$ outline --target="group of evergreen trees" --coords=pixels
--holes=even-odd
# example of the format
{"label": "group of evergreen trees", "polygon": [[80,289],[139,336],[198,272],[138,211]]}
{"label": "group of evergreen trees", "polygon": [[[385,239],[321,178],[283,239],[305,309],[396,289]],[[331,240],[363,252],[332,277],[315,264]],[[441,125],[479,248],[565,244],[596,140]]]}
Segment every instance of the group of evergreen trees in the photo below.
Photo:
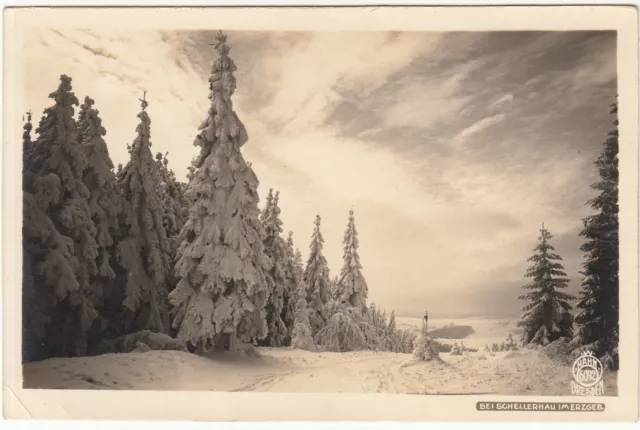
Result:
{"label": "group of evergreen trees", "polygon": [[[167,333],[169,328],[168,292],[172,287],[172,256],[175,250],[170,241],[171,235],[180,228],[183,217],[172,217],[169,225],[170,209],[181,203],[183,187],[165,164],[161,167],[154,161],[150,147],[150,121],[145,109],[148,103],[143,99],[135,141],[129,148],[130,162],[116,174],[104,138],[106,132],[92,98],[86,97],[75,120],[74,108],[80,103],[72,91],[71,78],[63,74],[57,90],[50,95],[55,104],[45,110],[37,130],[38,137],[32,142],[30,113],[24,128],[23,148],[23,360],[28,361],[49,357],[86,355],[100,340],[138,330],[147,329]],[[177,190],[171,196],[164,189]]]}
{"label": "group of evergreen trees", "polygon": [[[55,356],[85,355],[103,340],[142,330],[174,335],[191,350],[201,352],[212,347],[237,349],[239,343],[341,351],[368,349],[409,353],[416,347],[416,332],[396,329],[394,312],[389,319],[373,304],[367,306],[368,287],[362,272],[354,213],[350,211],[343,241],[343,265],[339,275],[331,279],[324,253],[320,216],[316,217],[306,266],[290,235],[284,240],[278,194],[270,190],[261,212],[258,206],[258,179],[240,149],[248,140],[246,129],[234,111],[231,98],[237,86],[225,34],[218,33],[214,47],[217,54],[209,80],[210,107],[193,144],[201,149],[189,168],[188,182],[182,184],[168,167],[166,154],[151,155],[151,124],[144,95],[128,163],[115,171],[104,139],[106,132],[92,98],[86,97],[75,120],[74,111],[79,102],[72,90],[70,77],[62,75],[58,89],[49,96],[55,103],[45,110],[32,141],[31,112],[27,117],[23,137],[23,358],[24,362]],[[546,344],[562,337],[574,338],[575,347],[587,347],[617,365],[618,323],[618,136],[616,119],[597,164],[601,180],[592,186],[600,194],[590,202],[597,213],[585,219],[582,235],[587,240],[582,249],[587,255],[577,317],[571,316],[571,296],[560,291],[569,284],[560,260],[550,244],[551,234],[543,227],[527,276],[532,278],[522,299],[529,301],[519,325],[523,328],[523,342]]]}
{"label": "group of evergreen trees", "polygon": [[353,209],[351,210],[343,240],[343,265],[339,276],[331,280],[326,260],[323,254],[324,239],[320,230],[321,218],[317,216],[314,225],[308,260],[302,276],[302,287],[297,300],[299,305],[295,310],[293,336],[293,345],[305,349],[317,349],[340,352],[367,349],[410,353],[413,349],[413,342],[416,335],[411,330],[397,330],[393,311],[388,321],[385,313],[376,308],[375,304],[367,305],[368,287],[363,274],[358,251],[359,244]]}
{"label": "group of evergreen trees", "polygon": [[239,150],[249,140],[244,126],[234,111],[231,98],[235,88],[234,66],[224,34],[218,33],[214,47],[217,54],[209,80],[210,107],[193,144],[201,149],[189,168],[188,183],[180,182],[169,168],[166,154],[151,155],[151,123],[145,91],[132,145],[127,145],[130,160],[115,171],[105,141],[106,132],[92,98],[86,97],[75,119],[74,110],[79,103],[72,90],[70,76],[62,75],[58,89],[50,95],[54,104],[45,110],[32,141],[31,112],[27,117],[23,137],[23,361],[32,361],[54,356],[86,356],[102,341],[145,329],[174,336],[199,353],[211,347],[237,348],[237,343],[346,351],[359,348],[410,349],[411,336],[395,330],[393,316],[387,327],[384,317],[366,305],[368,291],[357,252],[358,243],[354,217],[351,211],[344,239],[345,262],[339,278],[332,283],[323,250],[323,240],[317,216],[306,268],[290,234],[283,239],[278,194],[270,191],[262,212],[258,207],[258,178]]}
{"label": "group of evergreen trees", "polygon": [[608,133],[603,150],[596,162],[600,180],[591,186],[599,194],[588,204],[597,212],[583,220],[584,227],[580,234],[586,240],[581,249],[585,254],[582,288],[577,299],[577,314],[574,319],[570,302],[577,298],[560,291],[568,286],[569,281],[561,263],[561,258],[550,244],[551,234],[543,225],[540,231],[539,242],[529,260],[533,263],[524,276],[531,277],[533,281],[523,286],[529,292],[518,297],[529,302],[523,309],[524,313],[518,325],[523,329],[522,342],[545,345],[562,338],[572,339],[571,344],[575,351],[587,349],[606,362],[607,367],[614,368],[618,367],[619,311],[619,232],[618,209],[618,132],[617,103],[611,106],[610,113],[614,116],[613,129]]}

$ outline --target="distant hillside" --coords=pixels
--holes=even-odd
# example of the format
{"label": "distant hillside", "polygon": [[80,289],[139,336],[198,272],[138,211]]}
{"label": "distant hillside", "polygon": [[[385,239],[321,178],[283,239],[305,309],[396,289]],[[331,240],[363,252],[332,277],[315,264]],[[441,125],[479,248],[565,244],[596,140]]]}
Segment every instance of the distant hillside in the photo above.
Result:
{"label": "distant hillside", "polygon": [[430,331],[431,336],[438,338],[463,339],[475,333],[474,327],[467,325],[450,325]]}
{"label": "distant hillside", "polygon": [[[442,330],[448,330],[444,332],[438,332],[443,336],[447,336],[447,332],[452,327],[470,327],[472,331],[468,332],[463,336],[473,338],[505,338],[509,332],[515,335],[520,331],[516,324],[517,319],[471,318],[453,318],[449,319],[441,318],[429,318],[429,328],[430,332],[434,332]],[[397,327],[402,329],[419,330],[422,323],[422,318],[402,317],[396,317],[396,321]],[[459,330],[470,330],[467,328]],[[455,337],[450,338],[455,339]]]}

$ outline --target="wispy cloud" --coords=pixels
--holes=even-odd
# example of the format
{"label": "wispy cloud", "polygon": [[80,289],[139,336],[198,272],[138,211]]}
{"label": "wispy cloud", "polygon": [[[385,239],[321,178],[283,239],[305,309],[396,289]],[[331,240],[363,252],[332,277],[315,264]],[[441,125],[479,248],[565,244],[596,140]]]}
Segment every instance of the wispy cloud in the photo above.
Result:
{"label": "wispy cloud", "polygon": [[474,123],[468,127],[462,130],[456,137],[456,139],[463,139],[468,138],[473,135],[480,132],[485,130],[505,120],[505,114],[497,114],[492,116],[486,117]]}

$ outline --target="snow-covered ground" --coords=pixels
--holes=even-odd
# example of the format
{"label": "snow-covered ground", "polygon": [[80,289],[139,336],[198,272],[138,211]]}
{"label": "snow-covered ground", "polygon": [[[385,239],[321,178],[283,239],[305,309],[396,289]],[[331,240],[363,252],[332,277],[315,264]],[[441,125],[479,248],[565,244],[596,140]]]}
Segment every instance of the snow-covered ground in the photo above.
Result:
{"label": "snow-covered ground", "polygon": [[[224,356],[202,357],[179,351],[153,351],[141,353],[111,354],[88,358],[54,359],[24,365],[25,388],[126,389],[297,392],[441,394],[479,394],[570,395],[571,371],[569,367],[554,364],[534,351],[528,350],[500,353],[485,360],[480,359],[473,353],[463,356],[441,355],[442,361],[422,362],[413,360],[410,355],[384,352],[316,353],[299,350],[260,348],[261,357],[240,357]],[[605,376],[605,394],[614,395],[616,391],[616,373],[610,373]]]}
{"label": "snow-covered ground", "polygon": [[[155,351],[66,359],[58,358],[24,365],[24,388],[128,389],[238,391],[362,393],[368,392],[422,394],[471,394],[570,395],[572,376],[570,366],[555,363],[537,351],[527,350],[503,352],[485,358],[483,353],[468,353],[462,356],[441,354],[441,361],[424,362],[416,361],[408,354],[366,351],[345,353],[311,352],[286,348],[259,348],[260,357],[237,356],[228,353],[203,357],[179,351]],[[481,324],[465,321],[442,321],[444,326],[452,322],[463,325],[473,325],[476,332],[464,341],[466,346],[482,348],[491,338],[501,342],[514,326],[486,319]],[[605,378],[605,395],[616,395],[617,373],[606,373]],[[401,324],[412,323],[404,319]],[[439,326],[434,320],[434,329]]]}

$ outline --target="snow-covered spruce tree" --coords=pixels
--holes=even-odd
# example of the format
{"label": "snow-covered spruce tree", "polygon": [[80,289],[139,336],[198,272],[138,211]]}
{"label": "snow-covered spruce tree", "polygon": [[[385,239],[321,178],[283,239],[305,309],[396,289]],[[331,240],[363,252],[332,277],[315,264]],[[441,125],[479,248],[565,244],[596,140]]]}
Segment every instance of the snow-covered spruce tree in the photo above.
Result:
{"label": "snow-covered spruce tree", "polygon": [[331,300],[339,300],[340,298],[339,280],[339,276],[334,276],[330,281],[330,296]]}
{"label": "snow-covered spruce tree", "polygon": [[176,239],[185,223],[188,213],[188,205],[183,194],[183,189],[181,185],[177,180],[175,174],[168,166],[168,153],[156,153],[156,162],[160,179],[160,186],[164,209],[163,222],[167,235],[172,242],[172,251],[174,256],[179,244]]}
{"label": "snow-covered spruce tree", "polygon": [[575,299],[570,295],[557,290],[567,287],[569,281],[560,262],[562,258],[554,252],[554,248],[548,241],[553,237],[543,225],[540,231],[539,243],[534,249],[535,254],[527,260],[533,262],[524,276],[532,278],[531,282],[521,287],[532,292],[520,295],[519,299],[530,302],[521,309],[525,311],[517,325],[523,329],[522,337],[523,345],[531,343],[545,345],[561,337],[572,338],[572,333],[573,318],[570,312],[572,308],[568,301]]}
{"label": "snow-covered spruce tree", "polygon": [[413,356],[417,359],[425,361],[428,361],[439,358],[439,351],[437,342],[431,338],[428,334],[428,330],[427,326],[423,321],[422,327],[420,333],[414,343]]}
{"label": "snow-covered spruce tree", "polygon": [[[79,263],[74,255],[73,242],[70,238],[61,234],[47,214],[48,202],[44,205],[39,204],[39,196],[25,191],[23,195],[23,240],[22,325],[23,332],[22,361],[27,362],[41,360],[53,356],[76,355],[73,350],[68,351],[69,346],[66,342],[70,340],[73,346],[73,339],[52,337],[51,324],[59,327],[65,316],[55,309],[57,305],[69,299],[71,292],[80,291],[80,286],[75,275]],[[63,333],[68,334],[69,329],[65,329]],[[62,310],[66,310],[67,306],[61,306]]]}
{"label": "snow-covered spruce tree", "polygon": [[358,247],[358,241],[353,212],[350,211],[349,221],[344,237],[344,254],[343,258],[344,264],[333,294],[330,302],[325,305],[325,313],[328,319],[327,325],[316,334],[315,340],[317,344],[325,349],[333,351],[347,351],[371,348],[375,349],[379,343],[375,327],[368,322],[368,310],[366,302],[367,292],[367,286],[361,271],[361,267],[357,251]]}
{"label": "snow-covered spruce tree", "polygon": [[285,325],[287,330],[287,336],[284,344],[288,346],[291,342],[291,338],[294,325],[297,303],[298,299],[297,295],[299,286],[303,285],[303,269],[301,256],[299,251],[295,248],[293,240],[293,233],[289,231],[286,243],[287,256],[285,268],[288,281],[288,288],[285,288],[283,298],[283,308],[281,318]]}
{"label": "snow-covered spruce tree", "polygon": [[377,324],[378,311],[375,302],[372,302],[369,308],[369,322],[375,327],[377,327],[378,323]]}
{"label": "snow-covered spruce tree", "polygon": [[389,320],[387,327],[387,336],[386,334],[388,344],[386,350],[393,352],[398,352],[398,334],[396,326],[395,315],[395,311],[392,311]]}
{"label": "snow-covered spruce tree", "polygon": [[341,352],[361,350],[369,348],[369,340],[367,339],[365,327],[362,325],[367,324],[361,321],[361,317],[354,308],[337,303],[339,310],[335,311],[324,327],[318,332],[314,338],[317,345],[321,346],[324,350],[336,352]]}
{"label": "snow-covered spruce tree", "polygon": [[180,233],[185,223],[188,216],[189,208],[189,203],[184,194],[184,184],[177,180],[175,174],[168,166],[169,161],[167,157],[169,153],[156,153],[156,162],[160,179],[160,193],[163,206],[163,223],[168,240],[170,244],[170,256],[172,264],[172,269],[167,280],[167,288],[169,292],[175,288],[177,281],[173,268],[178,248],[181,242]]}
{"label": "snow-covered spruce tree", "polygon": [[83,177],[90,193],[89,204],[92,219],[96,227],[96,243],[98,247],[98,257],[96,261],[97,271],[91,278],[91,290],[93,294],[94,305],[99,312],[98,324],[94,324],[92,332],[93,341],[99,341],[101,337],[118,334],[116,329],[113,333],[113,327],[109,327],[113,316],[112,311],[118,307],[113,303],[109,306],[109,300],[115,297],[117,302],[117,296],[114,292],[113,280],[116,276],[115,267],[115,244],[119,239],[122,233],[120,218],[122,211],[122,201],[113,170],[114,166],[109,155],[108,149],[103,137],[107,134],[99,115],[99,111],[93,108],[94,102],[90,97],[86,97],[80,108],[77,124],[77,136],[87,158],[87,167],[84,172]]}
{"label": "snow-covered spruce tree", "polygon": [[357,231],[355,225],[355,220],[353,210],[350,210],[348,223],[343,240],[343,265],[338,283],[338,300],[343,304],[353,308],[363,316],[366,316],[368,309],[366,304],[366,300],[368,295],[368,287],[361,271],[362,267],[360,263],[360,259],[357,251],[359,244]]}
{"label": "snow-covered spruce tree", "polygon": [[28,156],[32,148],[33,144],[31,136],[31,131],[33,127],[31,122],[32,118],[32,113],[30,111],[26,113],[27,117],[27,122],[24,124],[23,129],[23,170],[24,168],[24,163]]}
{"label": "snow-covered spruce tree", "polygon": [[599,358],[604,357],[609,367],[617,369],[618,365],[619,318],[619,221],[618,184],[619,180],[618,165],[618,108],[617,103],[611,106],[610,112],[614,117],[612,130],[608,134],[601,154],[595,163],[599,173],[600,179],[590,187],[599,193],[596,197],[588,202],[597,213],[583,220],[584,227],[580,234],[586,241],[580,249],[586,254],[586,260],[583,265],[583,280],[576,307],[578,311],[575,320],[577,326],[576,335],[573,343],[581,348],[589,349]]}
{"label": "snow-covered spruce tree", "polygon": [[411,353],[414,349],[414,343],[417,337],[417,332],[413,330],[402,330],[402,351],[400,352],[407,353]]}
{"label": "snow-covered spruce tree", "polygon": [[380,308],[377,309],[376,323],[375,327],[376,334],[378,341],[378,345],[379,349],[384,350],[388,350],[389,344],[388,330],[388,325],[386,313],[386,310],[383,310]]}
{"label": "snow-covered spruce tree", "polygon": [[295,266],[298,268],[299,272],[300,279],[304,279],[304,267],[300,250],[297,248],[295,249],[294,260]]}
{"label": "snow-covered spruce tree", "polygon": [[313,341],[310,323],[309,321],[308,308],[306,297],[306,289],[301,282],[294,296],[296,305],[295,308],[294,324],[291,336],[291,346],[296,349],[311,350],[315,350],[315,345]]}
{"label": "snow-covered spruce tree", "polygon": [[265,200],[265,205],[263,209],[260,213],[259,215],[259,219],[262,225],[263,225],[267,222],[266,221],[270,214],[271,209],[273,202],[273,189],[270,188],[268,192],[267,196]]}
{"label": "snow-covered spruce tree", "polygon": [[24,342],[35,342],[34,349],[28,355],[27,359],[57,356],[75,356],[87,354],[87,332],[97,316],[93,303],[89,278],[97,273],[96,260],[98,256],[98,246],[95,240],[96,232],[89,206],[90,193],[83,179],[83,173],[87,166],[87,160],[76,136],[76,126],[73,116],[78,101],[72,91],[71,78],[61,75],[59,88],[48,96],[56,101],[54,105],[46,109],[37,130],[39,137],[24,163],[23,187],[24,191],[23,236],[25,279],[23,302],[25,325],[34,330]]}
{"label": "snow-covered spruce tree", "polygon": [[368,311],[368,324],[372,327],[374,336],[374,340],[372,345],[372,349],[381,350],[386,350],[387,346],[386,330],[387,326],[386,318],[381,311],[374,302],[372,302]]}
{"label": "snow-covered spruce tree", "polygon": [[186,342],[190,348],[202,351],[212,344],[220,349],[228,340],[230,349],[237,349],[236,340],[243,343],[255,342],[268,334],[264,307],[269,295],[267,275],[272,263],[265,254],[263,244],[264,232],[259,220],[257,177],[242,155],[240,149],[249,140],[245,128],[233,110],[231,98],[236,86],[234,72],[237,68],[230,57],[225,35],[221,32],[216,35],[215,51],[218,55],[211,68],[208,117],[202,125],[194,144],[201,147],[200,154],[194,161],[194,172],[187,191],[187,197],[192,204],[189,217],[181,233],[182,243],[178,250],[176,270],[179,281],[176,288],[170,295],[170,302],[178,310],[172,325],[178,330],[178,338]]}
{"label": "snow-covered spruce tree", "polygon": [[321,218],[318,214],[314,224],[315,226],[310,247],[310,252],[306,267],[304,272],[303,277],[307,290],[307,300],[309,308],[309,316],[313,335],[315,336],[322,328],[326,326],[328,319],[325,308],[330,298],[330,290],[329,271],[326,260],[322,252],[324,240],[320,231]]}
{"label": "snow-covered spruce tree", "polygon": [[119,265],[124,269],[123,316],[118,319],[124,322],[122,330],[128,332],[147,329],[156,332],[169,333],[169,313],[167,297],[172,268],[171,263],[171,248],[163,222],[164,209],[160,187],[160,176],[150,148],[150,119],[146,111],[148,104],[145,96],[141,101],[141,111],[138,115],[140,122],[136,129],[137,135],[129,150],[130,160],[123,170],[118,184],[123,198],[123,214],[126,232],[124,237],[117,245],[117,256]]}
{"label": "snow-covered spruce tree", "polygon": [[282,229],[282,223],[280,219],[279,192],[275,192],[275,197],[270,189],[267,199],[267,204],[260,217],[265,235],[264,242],[264,251],[271,261],[272,266],[268,273],[269,289],[269,297],[265,308],[268,330],[266,338],[259,343],[263,345],[275,347],[284,346],[288,336],[287,327],[282,318],[285,307],[285,292],[289,293],[296,285],[291,285],[292,280],[287,269],[290,254],[285,240],[281,237]]}

